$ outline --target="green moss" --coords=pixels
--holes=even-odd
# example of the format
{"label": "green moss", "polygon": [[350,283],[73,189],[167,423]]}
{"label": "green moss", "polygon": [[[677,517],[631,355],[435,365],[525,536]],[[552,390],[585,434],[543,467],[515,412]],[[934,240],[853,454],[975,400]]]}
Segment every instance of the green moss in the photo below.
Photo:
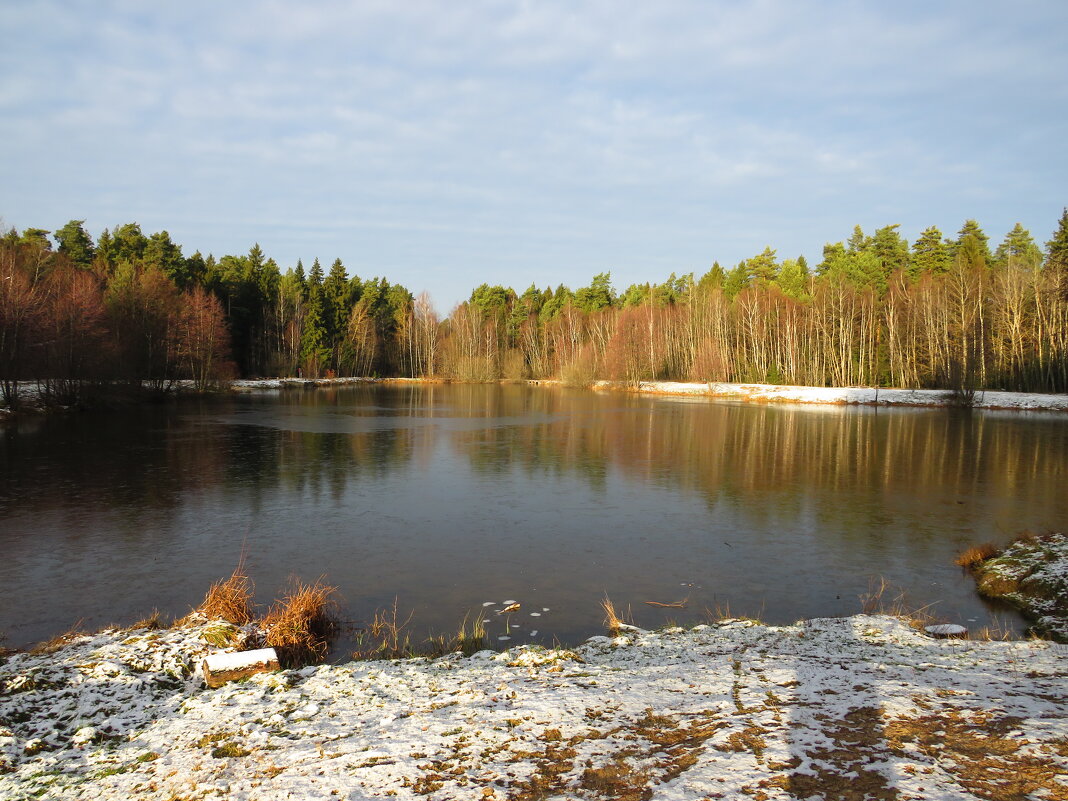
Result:
{"label": "green moss", "polygon": [[215,758],[236,758],[248,756],[252,751],[244,748],[233,742],[227,742],[212,750],[211,755]]}

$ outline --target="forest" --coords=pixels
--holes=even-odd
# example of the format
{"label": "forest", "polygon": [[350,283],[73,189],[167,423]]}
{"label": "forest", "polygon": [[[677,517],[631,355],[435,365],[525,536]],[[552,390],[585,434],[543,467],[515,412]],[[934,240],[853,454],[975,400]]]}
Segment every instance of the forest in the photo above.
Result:
{"label": "forest", "polygon": [[441,320],[428,297],[382,278],[351,277],[339,258],[325,272],[319,260],[283,269],[256,244],[244,255],[187,255],[165,230],[145,236],[137,222],[119,225],[93,239],[79,220],[57,229],[8,230],[0,235],[0,402],[12,409],[20,403],[19,384],[33,382],[44,404],[79,405],[119,394],[166,393],[184,379],[203,391],[240,376],[406,376],[478,381],[556,377],[576,386],[602,379],[626,383],[657,379],[708,382],[761,382],[821,386],[888,386],[972,391],[984,389],[1068,392],[1068,208],[1044,250],[1019,223],[993,248],[978,222],[968,219],[954,238],[930,226],[911,244],[890,224],[867,235],[858,225],[847,240],[825,244],[822,261],[812,269],[803,257],[781,259],[771,247],[727,270],[716,263],[700,277],[692,273],[615,291],[609,273],[597,274],[586,287],[513,288],[483,284]]}

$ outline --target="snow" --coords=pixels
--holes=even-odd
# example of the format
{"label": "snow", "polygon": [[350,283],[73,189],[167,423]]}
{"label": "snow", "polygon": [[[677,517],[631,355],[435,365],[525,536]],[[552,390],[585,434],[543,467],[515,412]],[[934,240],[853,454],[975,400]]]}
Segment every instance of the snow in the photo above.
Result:
{"label": "snow", "polygon": [[14,653],[0,667],[0,792],[1,798],[192,799],[418,798],[462,799],[618,797],[646,789],[652,799],[827,797],[844,779],[875,797],[978,799],[1009,777],[1025,784],[1020,794],[1054,798],[1068,795],[1067,646],[1044,641],[935,640],[891,617],[856,616],[775,627],[735,620],[708,626],[652,632],[629,628],[617,637],[595,637],[573,650],[527,646],[438,659],[353,663],[263,674],[210,691],[192,672],[211,647],[203,638],[211,624],[165,631],[109,631],[76,639],[51,654]]}
{"label": "snow", "polygon": [[1064,642],[1068,642],[1068,535],[1056,531],[1039,537],[1023,537],[1016,540],[996,556],[983,563],[980,569],[981,573],[1010,580],[1016,586],[1015,590],[1003,594],[1004,598],[1019,606],[1035,619],[1037,629]]}
{"label": "snow", "polygon": [[[759,402],[847,405],[910,406],[926,407],[959,405],[958,399],[948,390],[853,387],[836,388],[716,382],[698,383],[660,381],[642,381],[635,387],[603,381],[593,383],[593,389],[608,390],[626,389],[651,394],[695,398],[700,397]],[[279,390],[285,388],[308,388],[380,383],[407,384],[442,383],[437,379],[432,379],[343,377],[315,379],[295,378],[268,378],[235,380],[228,385],[232,390],[240,392]],[[995,410],[1027,410],[1068,411],[1068,395],[995,391],[976,391],[971,405],[975,408]],[[31,406],[37,399],[37,387],[33,382],[20,385],[20,393]],[[177,381],[173,383],[178,389],[192,390],[192,381]],[[535,380],[530,385],[560,385],[559,380]],[[0,408],[0,414],[7,414],[7,410]]]}
{"label": "snow", "polygon": [[[655,394],[687,396],[701,396],[760,402],[782,402],[815,404],[901,406],[953,406],[959,403],[952,393],[946,390],[902,389],[864,387],[831,388],[758,384],[717,383],[641,382],[637,391]],[[1068,411],[1068,395],[993,391],[976,391],[972,404],[973,408],[992,409]],[[611,386],[603,381],[594,388],[607,388]]]}

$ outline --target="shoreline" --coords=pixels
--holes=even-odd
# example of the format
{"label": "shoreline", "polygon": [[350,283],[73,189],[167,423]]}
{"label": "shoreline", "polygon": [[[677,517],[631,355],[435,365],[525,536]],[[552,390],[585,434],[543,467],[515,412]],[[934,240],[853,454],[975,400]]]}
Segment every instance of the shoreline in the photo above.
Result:
{"label": "shoreline", "polygon": [[[1025,393],[1001,391],[977,391],[972,395],[962,397],[949,390],[860,387],[818,387],[748,383],[643,381],[633,384],[600,380],[584,387],[598,392],[622,392],[645,395],[764,404],[776,404],[932,408],[968,408],[995,411],[1036,411],[1061,413],[1068,412],[1068,394]],[[221,389],[222,393],[290,389],[306,389],[375,384],[402,385],[486,384],[563,387],[570,386],[559,379],[502,380],[489,382],[464,382],[446,378],[359,377],[311,378],[287,378],[234,379]],[[36,406],[36,387],[28,383],[23,390],[28,405],[24,412],[36,414],[46,411]],[[177,381],[174,395],[190,395],[189,381]],[[0,420],[15,418],[19,413],[0,406]],[[219,394],[217,390],[202,394],[210,395]]]}
{"label": "shoreline", "polygon": [[516,648],[472,655],[313,667],[262,674],[212,690],[190,671],[209,650],[210,623],[184,629],[111,631],[76,638],[49,654],[14,653],[0,667],[0,796],[11,799],[48,798],[144,799],[370,797],[478,799],[597,798],[655,799],[840,797],[850,788],[884,798],[989,798],[994,790],[1062,799],[1068,790],[1067,646],[1045,641],[935,640],[893,617],[858,615],[774,627],[741,620],[653,632],[628,627],[617,637],[596,636],[574,649]]}
{"label": "shoreline", "polygon": [[[641,381],[637,385],[606,381],[594,381],[588,388],[598,391],[625,392],[640,394],[764,403],[831,405],[894,406],[929,408],[949,408],[965,406],[975,409],[1068,412],[1068,395],[998,391],[976,391],[968,404],[950,390],[855,387],[832,388],[748,383]],[[253,391],[259,389],[305,388],[377,383],[384,384],[460,384],[481,382],[463,382],[440,378],[347,378],[306,379],[288,378],[239,380],[231,383],[232,388],[238,391]],[[560,379],[532,379],[528,380],[503,380],[489,384],[567,387]]]}

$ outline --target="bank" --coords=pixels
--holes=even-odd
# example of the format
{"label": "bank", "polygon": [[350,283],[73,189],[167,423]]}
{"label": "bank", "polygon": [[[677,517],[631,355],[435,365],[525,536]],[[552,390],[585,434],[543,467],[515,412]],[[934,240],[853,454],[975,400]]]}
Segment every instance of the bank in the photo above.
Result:
{"label": "bank", "polygon": [[195,668],[212,649],[211,623],[164,630],[115,630],[77,637],[47,653],[10,654],[0,668],[0,798],[217,799],[353,798],[524,799],[552,798],[675,799],[720,798],[1068,798],[1068,646],[1046,641],[936,640],[894,617],[860,615],[777,627],[740,620],[656,632],[628,629],[618,637],[597,636],[576,648],[548,650],[527,646],[476,655],[312,667],[259,675],[215,689],[206,689]]}
{"label": "bank", "polygon": [[[776,403],[924,407],[966,407],[991,410],[1068,411],[1068,395],[995,391],[979,391],[967,393],[930,389],[905,389],[866,387],[815,387],[761,384],[705,382],[642,381],[637,383],[597,381],[588,386],[595,390],[695,398],[708,398],[757,403]],[[373,383],[408,385],[451,383],[447,379],[429,378],[335,378],[313,379],[276,378],[234,381],[231,386],[236,391],[267,389],[332,387]],[[557,378],[525,381],[503,381],[502,384],[522,384],[534,386],[566,386]]]}

